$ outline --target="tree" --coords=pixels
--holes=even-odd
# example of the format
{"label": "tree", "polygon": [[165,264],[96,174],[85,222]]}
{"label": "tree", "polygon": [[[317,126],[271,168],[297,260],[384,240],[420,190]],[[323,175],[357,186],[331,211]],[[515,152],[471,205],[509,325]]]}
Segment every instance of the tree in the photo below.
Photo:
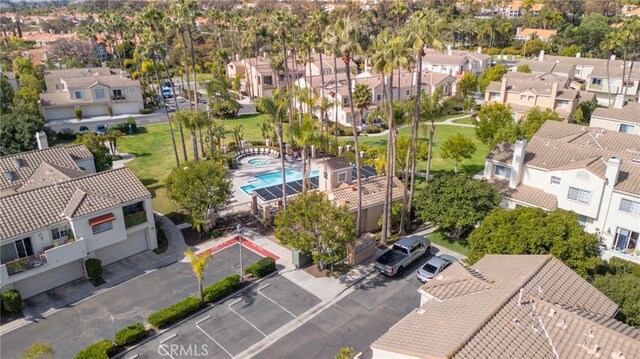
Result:
{"label": "tree", "polygon": [[51,60],[60,62],[71,68],[72,67],[80,67],[93,66],[97,65],[99,61],[89,42],[81,40],[67,39],[62,39],[58,40],[54,43],[48,56]]}
{"label": "tree", "polygon": [[[352,347],[345,347],[341,348],[339,353],[336,355],[334,359],[351,359],[355,358],[356,354],[357,354]],[[396,2],[396,4],[398,3],[400,2]]]}
{"label": "tree", "polygon": [[34,134],[44,128],[44,120],[38,115],[34,115],[27,113],[16,112],[14,113],[8,113],[0,114],[0,156],[3,156],[37,149],[37,145]]}
{"label": "tree", "polygon": [[54,358],[54,351],[49,344],[39,343],[34,343],[29,346],[21,357],[21,359],[41,359],[50,358],[50,359]]}
{"label": "tree", "polygon": [[519,128],[519,137],[523,137],[530,140],[533,136],[546,121],[560,121],[562,120],[557,113],[550,109],[546,109],[545,111],[541,111],[539,107],[536,106],[527,112],[526,116],[524,118],[518,126]]}
{"label": "tree", "polygon": [[499,142],[506,142],[513,143],[518,137],[518,129],[511,112],[510,108],[503,104],[493,103],[483,107],[479,112],[478,116],[479,120],[476,124],[476,135],[481,142],[491,147],[495,146]]}
{"label": "tree", "polygon": [[584,101],[579,103],[576,111],[573,116],[573,120],[574,122],[582,125],[589,126],[591,118],[592,113],[598,106],[597,100],[592,100],[590,101]]}
{"label": "tree", "polygon": [[532,71],[528,64],[522,64],[517,67],[517,72],[522,73],[532,73]]}
{"label": "tree", "polygon": [[619,306],[617,317],[620,320],[632,326],[640,328],[640,278],[630,273],[625,273],[621,274],[608,274],[604,276],[596,276],[592,284],[596,288],[607,296]]}
{"label": "tree", "polygon": [[0,115],[8,113],[10,111],[14,96],[14,91],[11,85],[5,77],[0,75]]}
{"label": "tree", "polygon": [[577,214],[563,210],[548,212],[539,208],[522,207],[510,210],[497,209],[486,217],[482,222],[471,234],[468,239],[470,251],[468,258],[470,264],[476,263],[484,254],[551,254],[582,276],[587,279],[593,273],[600,263],[599,239],[596,235],[587,233],[579,223]]}
{"label": "tree", "polygon": [[495,66],[491,67],[484,70],[479,79],[479,84],[483,94],[486,90],[487,86],[494,81],[500,81],[507,72],[507,67],[503,64],[499,64]]}
{"label": "tree", "polygon": [[199,293],[200,301],[204,303],[203,283],[204,277],[204,272],[208,264],[209,259],[212,259],[212,254],[209,252],[204,252],[197,256],[192,250],[185,250],[184,255],[189,259],[191,266],[192,270],[197,280]]}
{"label": "tree", "polygon": [[[185,167],[174,169],[165,180],[169,197],[188,213],[191,221],[194,226],[202,227],[203,220],[209,217],[210,213],[216,211],[228,202],[231,197],[231,184],[228,178],[228,171],[225,165],[214,160],[208,160],[204,161],[191,161],[184,164]],[[199,231],[202,236],[202,228]]]}
{"label": "tree", "polygon": [[463,99],[473,96],[474,92],[478,89],[478,80],[475,75],[470,72],[466,72],[462,77],[458,83],[457,88],[462,96]]}
{"label": "tree", "polygon": [[445,159],[453,159],[455,163],[453,172],[458,173],[458,163],[462,162],[463,159],[470,159],[477,149],[472,138],[461,133],[456,133],[456,134],[446,139],[441,146],[441,156]]}
{"label": "tree", "polygon": [[353,93],[353,105],[356,110],[357,108],[360,118],[357,122],[360,125],[364,123],[364,111],[369,108],[372,103],[372,92],[369,86],[365,83],[360,83],[355,86]]}
{"label": "tree", "polygon": [[500,202],[500,198],[495,188],[487,182],[473,179],[463,174],[457,174],[445,173],[428,181],[425,189],[418,194],[416,205],[417,213],[425,220],[450,232],[454,238],[459,239],[470,228],[487,216]]}
{"label": "tree", "polygon": [[121,130],[113,128],[112,128],[110,129],[109,129],[104,137],[108,142],[109,140],[110,151],[112,155],[116,155],[117,153],[117,141],[123,134]]}
{"label": "tree", "polygon": [[346,206],[337,206],[321,192],[310,191],[300,194],[291,200],[287,209],[279,211],[274,220],[276,238],[285,245],[289,245],[302,252],[312,253],[314,262],[318,264],[320,271],[324,269],[326,264],[335,262],[345,255],[346,246],[355,242],[356,230],[353,215],[349,213]]}
{"label": "tree", "polygon": [[102,138],[94,133],[90,132],[84,134],[77,137],[74,143],[78,144],[82,144],[86,146],[92,154],[94,158],[95,167],[97,172],[105,171],[111,169],[112,165],[112,159],[108,148],[106,147]]}

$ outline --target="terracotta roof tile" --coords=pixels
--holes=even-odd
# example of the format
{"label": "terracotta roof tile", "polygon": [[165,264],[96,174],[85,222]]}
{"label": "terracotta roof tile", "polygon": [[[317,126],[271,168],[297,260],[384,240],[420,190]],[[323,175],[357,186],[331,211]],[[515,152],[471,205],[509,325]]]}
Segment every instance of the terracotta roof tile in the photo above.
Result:
{"label": "terracotta roof tile", "polygon": [[519,202],[539,207],[548,210],[555,210],[557,207],[557,198],[555,195],[549,194],[540,189],[526,185],[520,184],[515,189],[509,188],[509,180],[493,180],[491,183],[496,187],[502,196],[513,200]]}
{"label": "terracotta roof tile", "polygon": [[599,118],[618,121],[623,122],[629,122],[640,123],[640,103],[628,102],[621,108],[610,107],[608,108],[601,108],[599,107],[595,109],[592,115],[592,118]]}
{"label": "terracotta roof tile", "polygon": [[[362,181],[362,208],[366,208],[384,203],[385,198],[386,180],[386,176],[375,176]],[[335,189],[326,192],[328,198],[338,205],[346,205],[351,212],[357,208],[358,194],[356,181],[349,185],[344,185]],[[398,178],[393,177],[393,202],[403,198],[402,183]]]}

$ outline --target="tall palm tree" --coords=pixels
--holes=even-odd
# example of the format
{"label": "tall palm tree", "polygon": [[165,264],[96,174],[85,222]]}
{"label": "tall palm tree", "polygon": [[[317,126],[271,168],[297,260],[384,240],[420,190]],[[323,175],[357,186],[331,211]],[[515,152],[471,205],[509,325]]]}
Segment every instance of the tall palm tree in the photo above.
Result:
{"label": "tall palm tree", "polygon": [[340,48],[343,56],[342,59],[344,63],[346,72],[349,102],[351,109],[352,116],[351,121],[353,133],[356,164],[356,174],[358,195],[356,221],[356,235],[359,237],[361,230],[362,197],[361,176],[361,162],[359,148],[358,133],[353,108],[353,92],[351,80],[350,64],[352,60],[352,55],[362,53],[366,45],[366,37],[363,32],[363,28],[357,20],[348,16],[338,20],[335,25],[335,32],[339,40]]}
{"label": "tall palm tree", "polygon": [[204,252],[200,255],[196,255],[192,250],[186,250],[184,254],[189,259],[191,266],[193,272],[196,278],[198,283],[199,295],[200,301],[204,303],[203,283],[204,277],[204,272],[208,264],[208,260],[212,259],[212,254],[209,252]]}
{"label": "tall palm tree", "polygon": [[400,25],[401,19],[409,13],[409,9],[405,3],[401,1],[397,1],[393,3],[390,13],[391,17],[395,17],[395,35],[399,35]]}
{"label": "tall palm tree", "polygon": [[337,59],[340,54],[340,46],[339,39],[334,30],[332,26],[327,26],[323,34],[323,40],[322,44],[323,50],[331,54],[333,58],[333,74],[334,80],[333,84],[334,92],[334,100],[332,101],[334,105],[334,119],[333,119],[335,127],[334,130],[335,140],[335,144],[337,147],[338,139],[338,133],[339,129],[338,122],[338,110],[339,102],[335,100],[337,97],[338,82],[337,75],[338,70],[337,63]]}
{"label": "tall palm tree", "polygon": [[353,94],[353,107],[358,110],[359,116],[359,124],[364,123],[364,111],[368,109],[371,106],[373,97],[371,88],[367,84],[363,83],[359,83],[354,87]]}
{"label": "tall palm tree", "polygon": [[[319,56],[320,69],[321,79],[321,83],[323,87],[325,83],[324,78],[323,45],[323,32],[328,23],[327,15],[325,11],[315,10],[311,15],[308,26],[314,32],[316,41],[314,45],[314,50],[318,52]],[[325,120],[323,111],[321,111],[321,120],[323,124],[323,131],[324,129],[324,122]],[[324,95],[322,98],[326,98]]]}
{"label": "tall palm tree", "polygon": [[186,75],[187,97],[190,109],[193,110],[193,105],[190,81],[190,75],[188,61],[188,48],[185,35],[186,29],[185,21],[186,23],[190,20],[186,16],[184,9],[178,1],[171,4],[168,20],[167,20],[176,30],[177,36],[181,41],[183,53],[183,59],[182,63],[184,66],[184,74]]}
{"label": "tall palm tree", "polygon": [[213,136],[216,140],[216,141],[218,148],[219,153],[222,154],[222,140],[227,137],[226,136],[227,130],[223,124],[215,121],[213,121],[211,127],[211,136]]}
{"label": "tall palm tree", "polygon": [[193,157],[196,162],[199,159],[197,143],[197,139],[196,132],[199,126],[198,119],[194,112],[190,112],[183,110],[178,110],[172,115],[172,119],[176,122],[180,122],[190,133],[190,137],[192,145]]}

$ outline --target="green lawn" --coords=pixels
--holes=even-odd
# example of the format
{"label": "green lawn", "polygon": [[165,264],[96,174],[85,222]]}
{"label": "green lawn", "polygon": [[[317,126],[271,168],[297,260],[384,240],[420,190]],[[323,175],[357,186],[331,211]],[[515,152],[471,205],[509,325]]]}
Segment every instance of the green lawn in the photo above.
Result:
{"label": "green lawn", "polygon": [[469,252],[469,248],[466,241],[457,241],[450,238],[447,234],[440,230],[438,230],[427,236],[431,241],[433,243],[449,249],[458,253],[468,256]]}

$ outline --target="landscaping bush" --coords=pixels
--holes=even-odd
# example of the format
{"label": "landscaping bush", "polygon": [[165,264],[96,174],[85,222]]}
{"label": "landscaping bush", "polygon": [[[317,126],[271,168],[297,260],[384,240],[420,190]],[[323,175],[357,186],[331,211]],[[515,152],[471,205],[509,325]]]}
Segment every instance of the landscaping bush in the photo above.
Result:
{"label": "landscaping bush", "polygon": [[341,128],[339,131],[339,136],[353,136],[353,130],[354,129],[345,127],[346,128]]}
{"label": "landscaping bush", "polygon": [[259,278],[264,276],[276,270],[275,261],[274,259],[269,257],[265,257],[256,262],[245,269],[245,274],[250,274],[254,277]]}
{"label": "landscaping bush", "polygon": [[142,323],[135,323],[124,328],[118,331],[115,336],[115,341],[117,345],[121,346],[125,346],[136,342],[143,338],[146,334],[146,329]]}
{"label": "landscaping bush", "polygon": [[79,135],[75,132],[71,130],[65,130],[56,133],[57,139],[61,141],[75,141],[78,136]]}
{"label": "landscaping bush", "polygon": [[239,287],[240,283],[240,277],[237,273],[229,276],[214,284],[208,287],[203,290],[204,294],[204,300],[208,303],[213,302],[233,292]]}
{"label": "landscaping bush", "polygon": [[111,106],[107,106],[107,112],[110,117],[114,116],[113,115],[113,108]]}
{"label": "landscaping bush", "polygon": [[73,359],[108,359],[112,355],[113,355],[116,349],[115,343],[110,340],[104,339],[87,347],[75,355]]}
{"label": "landscaping bush", "polygon": [[365,131],[365,133],[369,134],[373,134],[380,133],[384,130],[382,128],[375,126],[368,126]]}
{"label": "landscaping bush", "polygon": [[80,120],[82,117],[83,113],[81,109],[75,109],[75,112],[74,112],[76,119]]}
{"label": "landscaping bush", "polygon": [[199,299],[193,297],[189,297],[170,306],[157,311],[151,314],[148,318],[148,322],[156,328],[163,328],[185,317],[199,309],[202,305]]}
{"label": "landscaping bush", "polygon": [[152,109],[148,108],[142,108],[144,109],[140,109],[139,112],[141,114],[148,114],[152,113]]}
{"label": "landscaping bush", "polygon": [[1,301],[0,306],[3,312],[7,314],[12,315],[19,313],[22,308],[22,300],[20,292],[14,289],[12,290],[3,291],[1,297]]}
{"label": "landscaping bush", "polygon": [[103,270],[102,264],[101,260],[100,260],[96,258],[88,258],[85,263],[88,277],[92,280],[95,280],[101,277]]}
{"label": "landscaping bush", "polygon": [[640,265],[617,257],[613,257],[609,259],[608,264],[609,270],[611,274],[623,274],[628,273],[640,278]]}
{"label": "landscaping bush", "polygon": [[135,119],[133,116],[129,116],[127,119],[126,123],[127,127],[127,131],[129,128],[129,124],[131,127],[132,134],[137,134],[137,124]]}

